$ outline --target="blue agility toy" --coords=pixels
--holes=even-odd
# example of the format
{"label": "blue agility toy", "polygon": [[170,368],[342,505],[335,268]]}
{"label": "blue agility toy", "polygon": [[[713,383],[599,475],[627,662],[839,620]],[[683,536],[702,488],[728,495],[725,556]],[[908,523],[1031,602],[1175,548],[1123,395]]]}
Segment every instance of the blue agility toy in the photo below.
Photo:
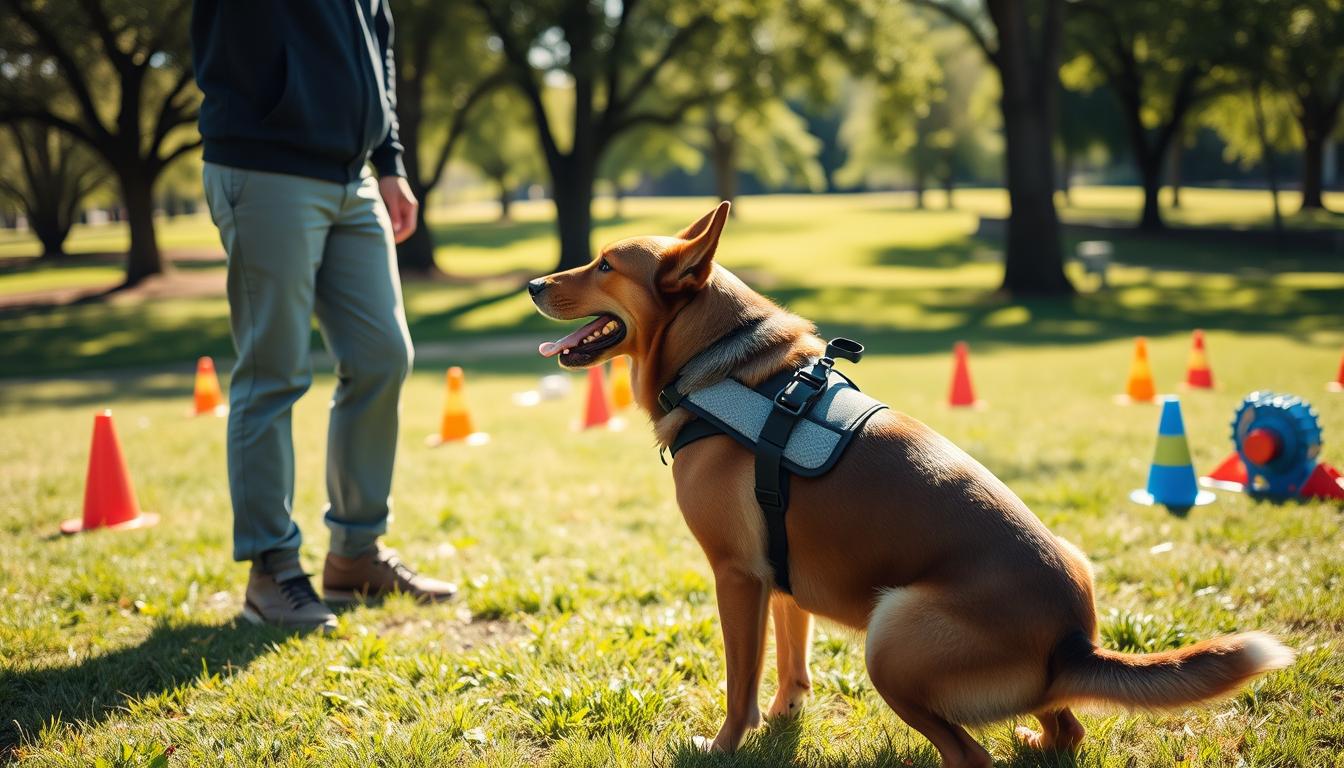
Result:
{"label": "blue agility toy", "polygon": [[1147,505],[1161,504],[1176,512],[1184,512],[1195,506],[1202,506],[1215,500],[1214,493],[1198,489],[1184,428],[1179,399],[1173,396],[1161,397],[1162,409],[1154,457],[1151,465],[1146,489],[1136,490],[1131,493],[1131,501]]}

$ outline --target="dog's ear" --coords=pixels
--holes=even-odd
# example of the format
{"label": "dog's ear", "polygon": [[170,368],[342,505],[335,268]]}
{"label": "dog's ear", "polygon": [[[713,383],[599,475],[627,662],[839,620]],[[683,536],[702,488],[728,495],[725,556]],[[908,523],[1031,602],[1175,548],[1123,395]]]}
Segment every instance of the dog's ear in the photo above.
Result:
{"label": "dog's ear", "polygon": [[698,289],[704,285],[712,270],[713,260],[723,228],[727,220],[731,204],[724,200],[713,210],[681,232],[677,237],[682,241],[669,248],[661,255],[658,276],[660,288],[665,292],[672,293]]}

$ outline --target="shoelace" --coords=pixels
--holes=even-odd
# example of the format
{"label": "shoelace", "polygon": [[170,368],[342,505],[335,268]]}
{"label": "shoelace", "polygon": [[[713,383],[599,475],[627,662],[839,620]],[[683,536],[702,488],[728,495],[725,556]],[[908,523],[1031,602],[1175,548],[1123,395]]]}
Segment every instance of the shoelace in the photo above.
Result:
{"label": "shoelace", "polygon": [[300,609],[308,605],[320,602],[308,576],[302,574],[280,582],[278,586],[282,594],[289,602],[292,608]]}

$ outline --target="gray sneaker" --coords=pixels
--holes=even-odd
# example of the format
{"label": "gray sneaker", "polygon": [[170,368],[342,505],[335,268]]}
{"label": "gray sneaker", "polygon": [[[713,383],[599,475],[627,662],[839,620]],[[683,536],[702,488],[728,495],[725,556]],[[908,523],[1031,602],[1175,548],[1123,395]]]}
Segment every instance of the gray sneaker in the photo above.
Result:
{"label": "gray sneaker", "polygon": [[295,561],[271,573],[258,561],[254,563],[249,575],[242,617],[255,624],[267,624],[285,628],[302,629],[319,629],[327,634],[337,628],[337,617],[318,597],[308,577]]}

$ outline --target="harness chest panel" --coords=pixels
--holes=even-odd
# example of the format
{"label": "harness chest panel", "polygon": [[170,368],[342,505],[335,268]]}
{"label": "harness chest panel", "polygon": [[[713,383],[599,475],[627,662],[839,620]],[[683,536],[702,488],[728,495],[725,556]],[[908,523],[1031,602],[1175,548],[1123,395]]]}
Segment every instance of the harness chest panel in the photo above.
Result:
{"label": "harness chest panel", "polygon": [[[782,465],[788,473],[806,477],[816,477],[827,473],[838,462],[856,434],[873,414],[888,406],[859,391],[842,373],[830,371],[827,386],[810,409],[797,422],[784,449]],[[685,395],[678,404],[708,423],[695,427],[692,421],[678,435],[671,447],[672,455],[694,440],[716,434],[726,434],[751,451],[755,451],[767,419],[776,406],[774,398],[793,372],[789,371],[782,376],[773,377],[754,389],[730,378]]]}
{"label": "harness chest panel", "polygon": [[786,520],[790,476],[819,477],[832,469],[869,418],[886,405],[860,392],[847,377],[833,370],[836,356],[858,363],[863,346],[847,339],[835,339],[827,345],[827,355],[813,360],[796,370],[785,370],[752,388],[730,378],[682,395],[674,382],[659,393],[659,403],[667,412],[682,406],[698,417],[684,425],[670,446],[672,455],[693,441],[720,434],[729,436],[754,454],[755,496],[766,521],[766,555],[778,589],[791,593]]}

